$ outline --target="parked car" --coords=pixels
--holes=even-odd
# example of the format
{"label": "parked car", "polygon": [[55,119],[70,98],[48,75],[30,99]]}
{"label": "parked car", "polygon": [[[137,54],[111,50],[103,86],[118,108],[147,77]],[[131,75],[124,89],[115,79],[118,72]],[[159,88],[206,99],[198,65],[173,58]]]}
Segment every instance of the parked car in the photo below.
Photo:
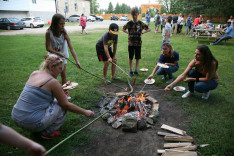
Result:
{"label": "parked car", "polygon": [[80,15],[72,15],[66,19],[66,22],[78,22],[80,19]]}
{"label": "parked car", "polygon": [[95,17],[97,22],[97,20],[100,20],[100,16],[99,18],[97,15],[89,15]]}
{"label": "parked car", "polygon": [[96,18],[92,16],[88,16],[87,19],[87,21],[93,22],[96,21]]}
{"label": "parked car", "polygon": [[44,25],[44,21],[39,17],[28,17],[26,18],[22,18],[21,21],[23,21],[25,23],[26,27],[32,27],[30,28],[39,27],[43,27]]}
{"label": "parked car", "polygon": [[111,20],[118,20],[119,19],[118,16],[114,15],[112,15],[111,18]]}
{"label": "parked car", "polygon": [[14,18],[0,18],[0,29],[8,29],[6,30],[15,29],[22,29],[26,27],[25,23],[24,22],[19,20],[20,19]]}
{"label": "parked car", "polygon": [[122,15],[120,18],[121,21],[129,21],[129,19],[127,15]]}
{"label": "parked car", "polygon": [[103,21],[104,19],[102,16],[98,16],[100,21]]}

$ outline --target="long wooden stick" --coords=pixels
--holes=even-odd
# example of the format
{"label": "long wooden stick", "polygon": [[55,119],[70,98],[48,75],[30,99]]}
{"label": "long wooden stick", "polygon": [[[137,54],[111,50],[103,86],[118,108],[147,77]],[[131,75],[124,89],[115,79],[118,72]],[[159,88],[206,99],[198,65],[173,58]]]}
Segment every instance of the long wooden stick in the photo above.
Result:
{"label": "long wooden stick", "polygon": [[112,109],[115,105],[114,106],[102,114],[97,117],[92,121],[88,124],[84,126],[69,136],[54,146],[49,150],[47,151],[45,155],[49,155],[48,154],[59,146],[72,137],[76,134],[78,133],[92,124],[100,118],[111,110],[112,110]]}

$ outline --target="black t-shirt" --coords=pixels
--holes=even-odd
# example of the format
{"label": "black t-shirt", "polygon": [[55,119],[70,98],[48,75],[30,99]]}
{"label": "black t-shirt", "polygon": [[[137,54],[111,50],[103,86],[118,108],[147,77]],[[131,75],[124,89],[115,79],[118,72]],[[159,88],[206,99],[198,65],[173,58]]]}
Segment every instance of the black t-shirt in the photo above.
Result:
{"label": "black t-shirt", "polygon": [[117,44],[118,40],[118,35],[111,36],[109,33],[110,32],[105,32],[99,40],[97,41],[96,45],[100,46],[98,47],[103,47],[104,45],[108,45],[109,48],[112,44]]}
{"label": "black t-shirt", "polygon": [[175,15],[172,17],[173,23],[177,23],[178,18],[179,17]]}

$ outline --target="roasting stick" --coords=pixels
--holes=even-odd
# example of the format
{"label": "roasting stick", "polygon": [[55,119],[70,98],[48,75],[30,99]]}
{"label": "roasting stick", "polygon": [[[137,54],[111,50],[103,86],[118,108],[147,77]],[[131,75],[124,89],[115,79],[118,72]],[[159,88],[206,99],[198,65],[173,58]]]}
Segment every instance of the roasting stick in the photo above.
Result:
{"label": "roasting stick", "polygon": [[143,91],[143,90],[147,84],[148,83],[145,83],[141,90],[140,91],[140,92]]}
{"label": "roasting stick", "polygon": [[165,89],[157,89],[155,90],[147,90],[148,92],[151,91],[160,91]]}
{"label": "roasting stick", "polygon": [[78,133],[92,124],[100,118],[111,110],[115,107],[115,105],[108,110],[102,114],[97,117],[92,121],[75,132],[66,138],[64,139],[60,142],[54,146],[49,150],[45,153],[45,156],[47,155],[56,148],[63,143],[72,137],[76,134]]}
{"label": "roasting stick", "polygon": [[[106,82],[109,83],[109,82],[108,81],[101,78],[88,71],[83,68],[81,68],[82,70],[91,75],[99,79],[101,79],[101,80]],[[113,83],[111,83],[109,84],[113,84],[113,85],[122,89],[126,90],[126,88],[121,87]],[[75,65],[77,64],[75,63],[68,58],[65,58],[68,60]]]}
{"label": "roasting stick", "polygon": [[119,66],[113,62],[110,62],[117,67],[125,74],[129,77],[130,77],[128,73],[127,75],[127,72],[126,72]]}

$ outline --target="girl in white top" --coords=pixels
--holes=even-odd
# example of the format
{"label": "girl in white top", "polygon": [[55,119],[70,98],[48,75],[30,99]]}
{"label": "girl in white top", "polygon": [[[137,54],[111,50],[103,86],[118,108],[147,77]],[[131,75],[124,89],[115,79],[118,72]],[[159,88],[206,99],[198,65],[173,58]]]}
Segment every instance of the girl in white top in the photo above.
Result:
{"label": "girl in white top", "polygon": [[[65,18],[63,15],[59,14],[55,14],[52,18],[51,26],[47,29],[46,34],[46,50],[50,53],[48,54],[52,53],[57,55],[61,57],[64,63],[64,68],[62,72],[61,73],[61,77],[62,85],[66,83],[67,82],[66,77],[66,62],[67,64],[66,58],[69,58],[69,55],[67,45],[67,43],[69,48],[71,52],[71,53],[75,60],[77,67],[77,68],[81,68],[81,66],[79,62],[75,51],[73,47],[70,39],[64,27],[65,25]],[[68,99],[70,99],[70,96],[68,92],[66,90],[65,94],[66,94]]]}
{"label": "girl in white top", "polygon": [[67,46],[67,44],[69,48],[73,57],[74,57],[77,67],[77,68],[81,68],[81,66],[79,62],[75,51],[73,47],[70,39],[64,27],[65,25],[65,18],[63,15],[59,14],[55,14],[52,18],[51,26],[47,29],[46,34],[46,50],[50,53],[56,54],[57,55],[61,57],[64,62],[64,68],[61,74],[62,81],[62,85],[66,83],[67,82],[66,77],[66,64],[67,62],[65,58],[69,58],[69,55]]}

